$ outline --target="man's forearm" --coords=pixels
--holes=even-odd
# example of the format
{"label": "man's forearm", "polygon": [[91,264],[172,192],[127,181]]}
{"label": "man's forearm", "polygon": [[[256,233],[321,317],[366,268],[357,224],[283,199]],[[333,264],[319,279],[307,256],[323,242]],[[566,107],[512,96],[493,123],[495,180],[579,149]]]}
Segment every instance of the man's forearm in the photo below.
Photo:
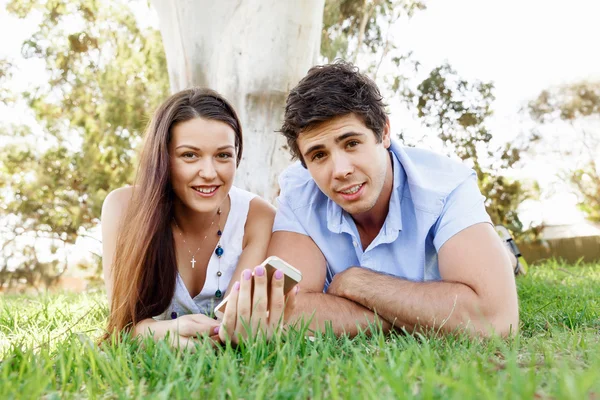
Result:
{"label": "man's forearm", "polygon": [[288,320],[289,324],[310,322],[309,329],[324,332],[327,324],[331,324],[334,334],[339,335],[345,333],[351,336],[355,336],[359,331],[368,329],[369,325],[376,323],[381,324],[383,332],[386,333],[391,329],[391,324],[383,318],[376,316],[374,312],[348,299],[324,293],[300,293],[297,296],[293,314]]}
{"label": "man's forearm", "polygon": [[335,293],[374,311],[397,328],[402,328],[410,332],[417,330],[426,331],[434,330],[443,333],[449,333],[459,330],[465,330],[469,333],[487,336],[493,330],[497,333],[505,335],[518,329],[518,319],[497,315],[490,309],[485,307],[479,295],[471,288],[465,284],[452,282],[413,282],[362,269],[351,280],[351,284],[346,284],[343,293]]}

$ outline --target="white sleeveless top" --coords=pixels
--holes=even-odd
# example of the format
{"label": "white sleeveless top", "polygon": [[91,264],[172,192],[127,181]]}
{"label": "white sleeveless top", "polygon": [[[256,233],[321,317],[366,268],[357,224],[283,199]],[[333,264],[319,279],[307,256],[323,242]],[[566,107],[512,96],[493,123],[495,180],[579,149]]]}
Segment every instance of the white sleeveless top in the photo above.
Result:
{"label": "white sleeveless top", "polygon": [[[215,297],[215,291],[220,290],[224,296],[241,254],[245,226],[248,214],[250,202],[256,195],[247,191],[232,186],[229,193],[231,204],[230,211],[219,242],[224,252],[220,259],[216,256],[214,249],[208,264],[205,283],[200,293],[192,299],[179,273],[177,273],[175,291],[171,303],[163,313],[153,318],[159,320],[172,319],[184,314],[210,314],[216,305],[222,300]],[[217,280],[217,273],[220,269],[222,276]]]}

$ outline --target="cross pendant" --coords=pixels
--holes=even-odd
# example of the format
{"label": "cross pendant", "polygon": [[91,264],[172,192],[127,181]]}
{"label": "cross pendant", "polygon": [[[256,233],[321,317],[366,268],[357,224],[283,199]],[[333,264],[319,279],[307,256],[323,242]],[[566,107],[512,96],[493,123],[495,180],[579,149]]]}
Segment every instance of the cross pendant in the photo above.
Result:
{"label": "cross pendant", "polygon": [[192,266],[192,270],[194,268],[196,261],[193,255],[191,262]]}

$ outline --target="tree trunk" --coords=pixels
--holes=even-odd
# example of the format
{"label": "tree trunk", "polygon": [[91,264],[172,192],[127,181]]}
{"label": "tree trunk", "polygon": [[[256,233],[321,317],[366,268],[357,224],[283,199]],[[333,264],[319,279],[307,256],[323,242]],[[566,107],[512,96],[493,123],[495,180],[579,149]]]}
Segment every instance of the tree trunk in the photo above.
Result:
{"label": "tree trunk", "polygon": [[191,86],[210,87],[223,95],[234,105],[243,125],[244,135],[244,155],[235,181],[236,185],[258,194],[272,202],[278,193],[277,177],[291,159],[283,136],[276,132],[282,124],[286,95],[316,62],[319,54],[324,0],[152,0],[157,12],[168,64],[171,90],[175,92]]}

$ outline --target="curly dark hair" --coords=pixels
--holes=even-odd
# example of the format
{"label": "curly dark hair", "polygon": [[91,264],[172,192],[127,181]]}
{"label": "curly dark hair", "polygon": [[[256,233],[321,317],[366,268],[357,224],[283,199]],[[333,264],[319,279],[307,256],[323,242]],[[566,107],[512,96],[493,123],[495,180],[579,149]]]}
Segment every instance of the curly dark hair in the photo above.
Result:
{"label": "curly dark hair", "polygon": [[360,72],[358,67],[341,59],[331,64],[316,66],[311,68],[308,73],[289,94],[287,99],[283,124],[280,131],[286,138],[291,152],[294,159],[298,159],[306,166],[298,147],[297,140],[301,133],[333,118],[350,114],[355,114],[363,120],[366,126],[374,132],[378,143],[382,140],[383,133],[387,120],[387,115],[381,94],[375,83],[368,77]]}

